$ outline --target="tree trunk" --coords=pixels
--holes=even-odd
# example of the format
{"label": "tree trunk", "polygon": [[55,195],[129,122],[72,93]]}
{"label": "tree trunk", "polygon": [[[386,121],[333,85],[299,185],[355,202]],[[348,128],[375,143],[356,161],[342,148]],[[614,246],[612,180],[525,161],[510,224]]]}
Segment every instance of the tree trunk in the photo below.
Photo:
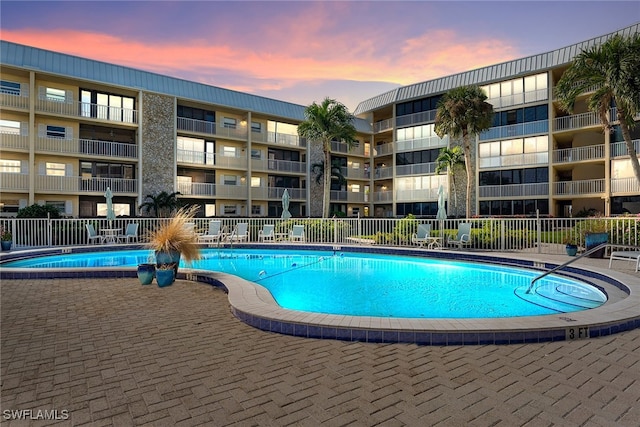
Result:
{"label": "tree trunk", "polygon": [[323,218],[329,218],[330,201],[331,181],[331,159],[330,142],[324,141],[323,144],[324,164],[323,181]]}
{"label": "tree trunk", "polygon": [[470,138],[470,134],[466,133],[463,136],[463,143],[465,163],[465,168],[467,177],[466,188],[466,208],[465,217],[469,218],[471,214],[471,185],[472,181],[471,178],[473,170],[472,169],[471,159]]}
{"label": "tree trunk", "polygon": [[626,124],[621,118],[620,114],[618,114],[618,118],[625,143],[627,147],[628,153],[630,157],[630,161],[638,184],[640,184],[640,165],[636,151],[633,143],[631,137],[628,126]]}

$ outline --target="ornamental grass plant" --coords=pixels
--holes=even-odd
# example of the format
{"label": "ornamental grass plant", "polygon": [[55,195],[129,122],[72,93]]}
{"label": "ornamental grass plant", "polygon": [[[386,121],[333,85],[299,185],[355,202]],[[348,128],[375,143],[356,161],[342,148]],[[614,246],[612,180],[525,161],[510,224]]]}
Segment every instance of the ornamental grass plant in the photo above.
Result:
{"label": "ornamental grass plant", "polygon": [[190,205],[192,206],[180,208],[169,221],[162,224],[157,228],[148,234],[148,244],[150,248],[157,252],[169,252],[176,251],[180,253],[184,260],[188,262],[196,260],[200,258],[200,247],[198,243],[197,234],[186,224],[191,223],[198,209],[198,205]]}

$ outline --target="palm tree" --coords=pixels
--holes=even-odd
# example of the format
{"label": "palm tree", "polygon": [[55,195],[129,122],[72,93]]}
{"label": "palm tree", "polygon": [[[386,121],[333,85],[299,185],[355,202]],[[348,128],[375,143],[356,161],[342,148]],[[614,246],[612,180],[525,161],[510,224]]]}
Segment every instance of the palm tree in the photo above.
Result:
{"label": "palm tree", "polygon": [[450,90],[438,102],[434,129],[437,135],[441,138],[448,134],[452,140],[462,137],[465,167],[467,179],[466,192],[466,216],[468,217],[472,214],[471,207],[472,179],[475,172],[471,157],[471,149],[472,137],[475,143],[476,135],[491,127],[493,116],[493,106],[486,102],[487,96],[479,86],[464,86]]}
{"label": "palm tree", "polygon": [[324,160],[323,185],[323,217],[329,217],[331,177],[331,141],[337,141],[346,143],[349,149],[353,148],[357,143],[355,137],[356,133],[356,129],[354,125],[354,116],[350,113],[345,105],[333,99],[326,97],[321,104],[314,103],[305,108],[304,115],[306,120],[298,125],[298,135],[310,141],[318,141],[322,143],[322,148]]}
{"label": "palm tree", "polygon": [[455,209],[457,212],[457,195],[454,170],[457,166],[464,165],[464,155],[463,150],[458,145],[450,149],[446,148],[441,149],[436,161],[436,167],[435,172],[438,174],[446,169],[449,177],[450,177],[453,190],[454,202]]}
{"label": "palm tree", "polygon": [[[344,184],[347,181],[338,162],[333,162],[331,168],[331,180],[336,181],[340,184]],[[316,177],[316,183],[319,184],[323,182],[323,179],[325,170],[324,165],[324,161],[320,161],[319,163],[313,163],[311,166],[311,171]]]}
{"label": "palm tree", "polygon": [[179,192],[167,193],[165,190],[155,195],[147,195],[145,198],[146,201],[139,207],[141,211],[146,210],[149,215],[157,217],[167,217],[179,206],[179,202],[176,196],[182,194]]}
{"label": "palm tree", "polygon": [[632,142],[630,131],[636,125],[634,117],[640,113],[640,35],[636,34],[628,39],[617,34],[601,45],[592,47],[579,53],[557,83],[556,92],[561,107],[568,112],[572,113],[576,98],[593,87],[598,87],[587,99],[588,109],[598,114],[605,133],[613,129],[610,121],[609,112],[613,102],[616,107],[616,118],[619,122],[623,138],[626,144],[631,163],[636,179],[640,184],[640,166],[635,148]]}

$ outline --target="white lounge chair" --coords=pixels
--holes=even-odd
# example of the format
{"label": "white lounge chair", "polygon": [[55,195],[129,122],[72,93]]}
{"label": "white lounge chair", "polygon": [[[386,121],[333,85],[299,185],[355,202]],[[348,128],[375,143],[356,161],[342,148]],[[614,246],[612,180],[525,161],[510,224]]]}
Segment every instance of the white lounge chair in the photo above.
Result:
{"label": "white lounge chair", "polygon": [[294,225],[291,231],[290,230],[290,235],[289,237],[290,241],[294,241],[305,242],[306,240],[305,236],[304,227],[303,225]]}
{"label": "white lounge chair", "polygon": [[412,234],[411,242],[418,245],[422,247],[431,243],[430,235],[431,229],[431,224],[422,224],[422,223],[418,225],[417,233]]}
{"label": "white lounge chair", "polygon": [[275,225],[273,224],[264,224],[263,229],[258,232],[258,241],[261,242],[271,241],[275,241]]}
{"label": "white lounge chair", "polygon": [[229,237],[229,240],[233,242],[248,242],[248,223],[238,223]]}
{"label": "white lounge chair", "polygon": [[613,260],[635,261],[635,270],[637,273],[640,269],[640,251],[612,251],[610,256],[609,269],[611,268]]}
{"label": "white lounge chair", "polygon": [[105,237],[97,233],[94,226],[92,224],[86,223],[85,226],[88,234],[87,239],[88,237],[88,243],[92,244],[91,243],[96,241],[99,243],[104,243],[104,241]]}
{"label": "white lounge chair", "polygon": [[118,241],[120,241],[128,243],[131,241],[138,241],[138,230],[139,224],[135,223],[129,223],[126,228],[124,234],[121,234],[117,236]]}
{"label": "white lounge chair", "polygon": [[458,225],[458,229],[456,238],[448,240],[447,245],[457,245],[460,250],[463,246],[467,246],[471,245],[471,223],[461,223]]}
{"label": "white lounge chair", "polygon": [[221,227],[221,220],[210,220],[207,232],[202,234],[198,235],[198,242],[203,243],[208,243],[217,242],[222,241],[225,235]]}

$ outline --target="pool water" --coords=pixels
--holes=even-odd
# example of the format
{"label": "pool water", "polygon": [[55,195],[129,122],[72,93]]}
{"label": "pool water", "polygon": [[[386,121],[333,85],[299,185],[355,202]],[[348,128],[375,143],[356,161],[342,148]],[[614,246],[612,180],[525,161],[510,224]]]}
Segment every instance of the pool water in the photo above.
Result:
{"label": "pool water", "polygon": [[[606,295],[589,284],[557,275],[549,275],[539,281],[534,293],[526,294],[530,282],[539,272],[502,266],[405,256],[321,251],[302,251],[238,249],[206,249],[202,251],[203,258],[190,264],[181,263],[181,267],[185,267],[229,273],[259,284],[268,289],[278,304],[284,308],[300,311],[357,316],[412,318],[493,318],[564,313],[594,308],[606,302]],[[126,266],[136,266],[140,263],[148,262],[153,253],[147,250],[73,254],[44,257],[5,263],[2,267],[37,268],[80,268]]]}

